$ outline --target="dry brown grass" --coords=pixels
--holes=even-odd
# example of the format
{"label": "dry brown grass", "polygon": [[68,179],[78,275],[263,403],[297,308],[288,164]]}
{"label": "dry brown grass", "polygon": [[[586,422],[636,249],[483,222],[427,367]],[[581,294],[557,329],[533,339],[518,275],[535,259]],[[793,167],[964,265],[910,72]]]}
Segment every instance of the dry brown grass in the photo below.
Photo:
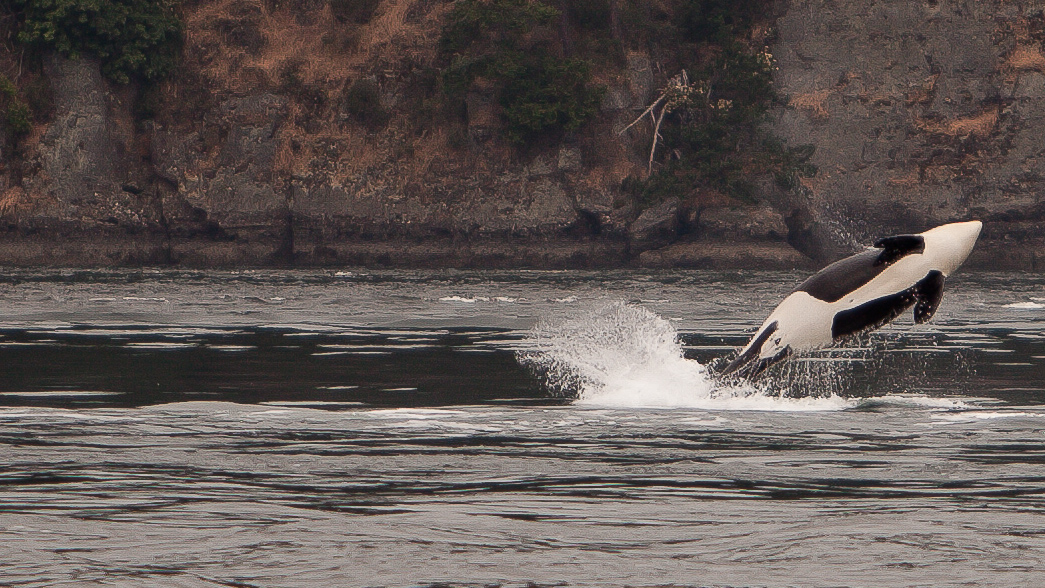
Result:
{"label": "dry brown grass", "polygon": [[32,208],[33,202],[21,186],[13,186],[5,191],[0,197],[0,218],[7,217]]}
{"label": "dry brown grass", "polygon": [[921,183],[921,175],[919,170],[912,170],[901,176],[893,177],[888,180],[888,183],[895,186],[907,188],[913,187]]}
{"label": "dry brown grass", "polygon": [[958,119],[951,121],[945,125],[946,133],[953,136],[965,136],[970,135],[985,136],[991,133],[997,125],[999,117],[999,112],[996,108],[974,116]]}
{"label": "dry brown grass", "polygon": [[963,137],[972,135],[982,137],[991,134],[997,126],[999,119],[999,110],[994,108],[972,116],[946,121],[922,121],[918,124],[919,128],[928,132],[954,137]]}
{"label": "dry brown grass", "polygon": [[384,0],[377,15],[365,29],[361,44],[363,52],[369,55],[376,49],[384,44],[393,42],[397,37],[411,34],[416,27],[405,25],[405,18],[414,0]]}
{"label": "dry brown grass", "polygon": [[925,79],[924,83],[920,86],[914,88],[909,91],[906,96],[907,105],[910,106],[917,104],[928,104],[931,102],[936,83],[940,74],[935,74]]}
{"label": "dry brown grass", "polygon": [[[927,184],[934,185],[946,184],[952,182],[958,175],[958,171],[955,166],[946,165],[942,166],[930,166],[926,167],[923,173],[923,182]],[[975,161],[970,159],[969,161]]]}
{"label": "dry brown grass", "polygon": [[829,117],[829,112],[825,104],[832,91],[830,90],[819,90],[814,92],[794,94],[789,101],[790,105],[797,109],[809,111],[810,115],[815,119],[825,119]]}
{"label": "dry brown grass", "polygon": [[[426,17],[409,21],[406,15],[423,0],[383,0],[370,24],[362,25],[337,23],[328,5],[317,11],[309,23],[303,25],[290,13],[278,10],[271,11],[260,0],[213,0],[186,14],[187,53],[198,57],[203,72],[217,89],[238,93],[257,91],[260,82],[275,86],[280,83],[280,75],[290,65],[301,64],[298,73],[302,83],[337,89],[347,80],[376,67],[376,62],[411,56],[420,59],[431,53],[421,49],[435,42],[440,30],[441,13],[450,7],[438,6]],[[216,25],[244,5],[253,6],[252,20],[266,40],[265,46],[253,54],[228,43]]]}
{"label": "dry brown grass", "polygon": [[414,141],[413,146],[416,157],[406,163],[405,176],[405,182],[420,182],[427,176],[432,166],[433,162],[442,157],[450,151],[448,144],[449,140],[449,134],[445,127],[438,127],[432,132],[426,133]]}
{"label": "dry brown grass", "polygon": [[[437,130],[420,140],[403,138],[395,117],[389,126],[374,132],[343,118],[338,107],[345,86],[370,75],[375,75],[394,92],[405,62],[412,68],[431,63],[445,12],[453,8],[451,3],[438,3],[423,17],[415,18],[412,11],[423,14],[423,0],[382,0],[369,24],[339,23],[326,2],[302,20],[288,9],[272,9],[263,0],[205,0],[186,13],[186,53],[189,67],[201,72],[201,88],[221,100],[223,96],[251,94],[266,91],[288,95],[290,102],[288,115],[277,131],[279,143],[274,172],[283,180],[306,171],[317,156],[327,160],[335,150],[333,177],[346,179],[376,166],[398,165],[412,178],[423,177],[442,153],[448,152],[446,132]],[[264,38],[265,43],[245,50],[223,34],[221,24],[234,15],[246,14],[237,24],[256,28]],[[393,157],[394,153],[408,153],[403,159]],[[405,145],[416,141],[412,150]],[[315,101],[317,94],[326,100]]]}
{"label": "dry brown grass", "polygon": [[1024,45],[1018,45],[1006,59],[1005,64],[1010,68],[1019,71],[1034,71],[1045,72],[1045,57],[1040,48],[1034,46]]}

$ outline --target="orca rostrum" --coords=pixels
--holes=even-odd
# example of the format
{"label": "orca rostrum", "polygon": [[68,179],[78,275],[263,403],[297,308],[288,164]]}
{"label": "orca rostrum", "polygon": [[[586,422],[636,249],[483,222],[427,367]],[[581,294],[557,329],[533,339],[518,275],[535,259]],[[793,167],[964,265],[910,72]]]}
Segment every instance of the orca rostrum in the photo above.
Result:
{"label": "orca rostrum", "polygon": [[941,300],[945,278],[958,268],[970,254],[982,228],[980,220],[943,225],[919,234],[894,236],[878,239],[871,248],[831,264],[805,281],[776,307],[751,340],[722,372],[748,378],[757,377],[769,367],[791,355],[823,347],[850,336],[876,329],[892,321],[913,306],[915,323],[922,324],[933,316]]}

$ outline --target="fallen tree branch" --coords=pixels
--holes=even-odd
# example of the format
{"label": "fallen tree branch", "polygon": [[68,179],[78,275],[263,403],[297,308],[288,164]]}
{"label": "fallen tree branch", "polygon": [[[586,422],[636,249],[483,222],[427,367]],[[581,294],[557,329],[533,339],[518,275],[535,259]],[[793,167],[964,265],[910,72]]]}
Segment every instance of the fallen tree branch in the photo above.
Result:
{"label": "fallen tree branch", "polygon": [[618,132],[619,136],[636,124],[649,113],[652,117],[652,110],[661,102],[667,97],[663,94],[641,114],[631,123]]}
{"label": "fallen tree branch", "polygon": [[[652,168],[658,143],[662,138],[659,131],[666,114],[687,103],[691,100],[690,96],[696,88],[690,84],[687,72],[683,70],[669,81],[655,101],[648,107],[633,121],[617,134],[621,135],[643,119],[648,114],[654,127],[653,132],[647,171],[647,178],[652,172]],[[655,109],[660,106],[659,112]]]}

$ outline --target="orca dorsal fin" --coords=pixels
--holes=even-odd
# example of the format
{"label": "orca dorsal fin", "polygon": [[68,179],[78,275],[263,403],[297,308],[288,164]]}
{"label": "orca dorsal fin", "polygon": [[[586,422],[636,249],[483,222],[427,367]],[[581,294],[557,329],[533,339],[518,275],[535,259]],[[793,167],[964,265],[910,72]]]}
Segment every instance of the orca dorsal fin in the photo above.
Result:
{"label": "orca dorsal fin", "polygon": [[888,265],[905,256],[912,253],[922,253],[924,250],[924,238],[920,235],[900,235],[880,238],[874,243],[874,247],[882,249],[882,251],[873,265],[877,266],[883,264]]}
{"label": "orca dorsal fin", "polygon": [[914,308],[914,320],[917,325],[929,321],[936,311],[942,299],[945,279],[941,271],[933,270],[913,287],[916,300]]}

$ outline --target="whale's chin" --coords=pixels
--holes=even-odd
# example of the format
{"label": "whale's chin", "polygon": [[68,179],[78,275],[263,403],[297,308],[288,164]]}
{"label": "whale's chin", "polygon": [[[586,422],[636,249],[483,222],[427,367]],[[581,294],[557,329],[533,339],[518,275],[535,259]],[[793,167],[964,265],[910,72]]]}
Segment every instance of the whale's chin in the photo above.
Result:
{"label": "whale's chin", "polygon": [[926,254],[930,255],[934,268],[942,272],[944,276],[948,276],[959,268],[970,255],[982,229],[982,221],[968,221],[943,225],[922,233],[925,243]]}

